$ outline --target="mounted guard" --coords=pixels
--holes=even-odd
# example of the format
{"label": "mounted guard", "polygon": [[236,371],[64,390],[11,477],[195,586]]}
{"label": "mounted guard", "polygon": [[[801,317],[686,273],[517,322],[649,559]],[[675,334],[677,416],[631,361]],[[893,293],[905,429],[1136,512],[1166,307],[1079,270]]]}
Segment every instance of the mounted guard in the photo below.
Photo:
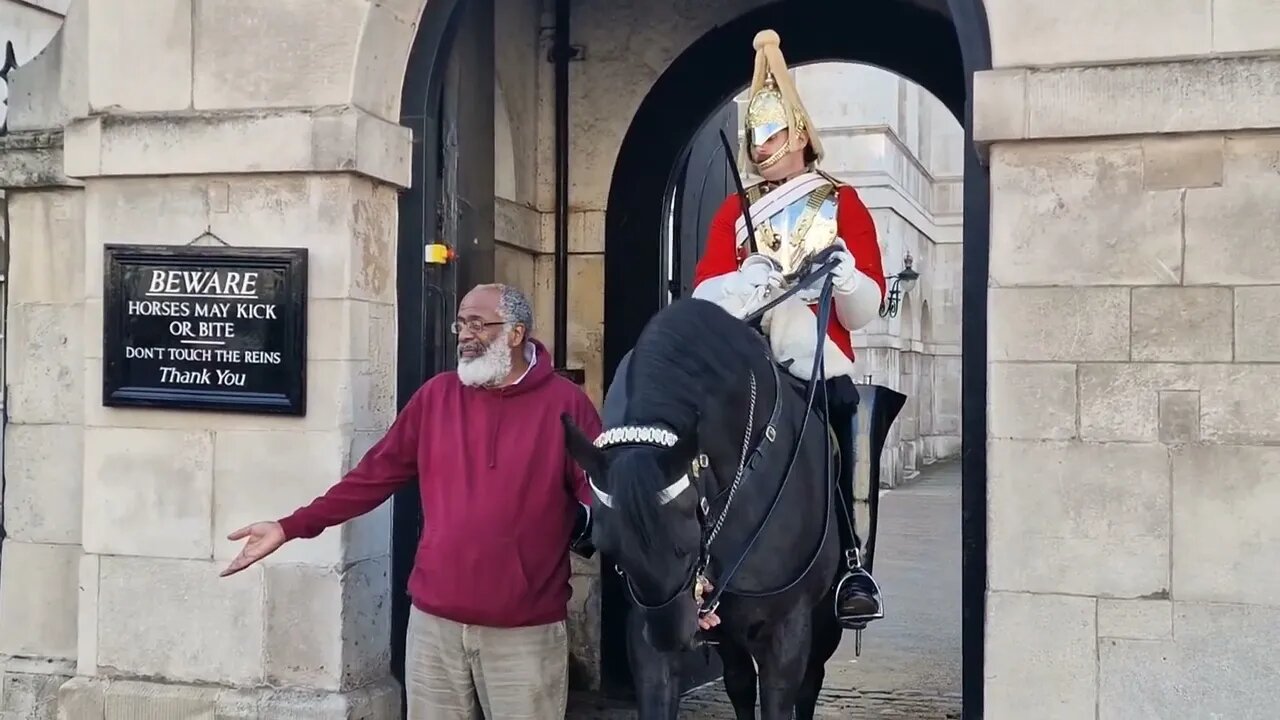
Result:
{"label": "mounted guard", "polygon": [[754,39],[756,57],[740,142],[738,166],[752,170],[763,180],[727,198],[713,218],[704,251],[695,269],[693,297],[714,302],[738,318],[744,318],[789,288],[788,276],[797,275],[816,254],[835,245],[839,263],[833,271],[832,310],[823,341],[816,336],[820,284],[797,292],[765,313],[760,322],[776,361],[800,380],[809,381],[818,347],[822,348],[830,424],[838,441],[842,548],[847,568],[837,585],[835,613],[841,626],[855,630],[884,615],[880,588],[863,564],[864,540],[869,529],[851,518],[869,519],[869,512],[856,509],[875,504],[875,498],[859,497],[875,488],[854,488],[855,417],[859,396],[853,382],[854,362],[851,334],[877,318],[886,285],[873,219],[854,189],[818,168],[824,148],[791,79],[776,32],[764,29]]}

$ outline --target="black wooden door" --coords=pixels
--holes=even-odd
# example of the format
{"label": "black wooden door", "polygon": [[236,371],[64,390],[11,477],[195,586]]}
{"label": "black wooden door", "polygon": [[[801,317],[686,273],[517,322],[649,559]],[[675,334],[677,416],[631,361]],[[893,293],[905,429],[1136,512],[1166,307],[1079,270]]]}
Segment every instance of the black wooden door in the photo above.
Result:
{"label": "black wooden door", "polygon": [[736,191],[728,164],[737,158],[727,158],[719,132],[725,131],[736,153],[738,113],[736,103],[729,102],[706,122],[691,144],[676,183],[672,207],[673,215],[673,229],[668,245],[668,252],[671,259],[670,288],[673,299],[690,296],[693,288],[692,281],[697,260],[704,246],[712,218],[726,197]]}

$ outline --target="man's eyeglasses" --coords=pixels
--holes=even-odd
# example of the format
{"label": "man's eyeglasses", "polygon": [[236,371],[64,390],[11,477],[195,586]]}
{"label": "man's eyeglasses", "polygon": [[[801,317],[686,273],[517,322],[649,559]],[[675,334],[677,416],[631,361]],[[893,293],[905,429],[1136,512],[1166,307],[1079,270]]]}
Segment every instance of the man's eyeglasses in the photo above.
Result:
{"label": "man's eyeglasses", "polygon": [[505,321],[484,321],[477,318],[464,321],[456,319],[450,326],[451,332],[455,335],[459,334],[464,327],[473,334],[479,334],[483,332],[485,328],[492,326],[504,325]]}

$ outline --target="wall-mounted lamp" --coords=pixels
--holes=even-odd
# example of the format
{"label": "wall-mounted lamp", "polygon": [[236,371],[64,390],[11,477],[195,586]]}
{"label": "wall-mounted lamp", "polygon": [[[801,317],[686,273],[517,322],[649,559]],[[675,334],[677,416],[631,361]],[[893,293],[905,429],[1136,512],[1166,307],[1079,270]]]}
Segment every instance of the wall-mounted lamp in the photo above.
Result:
{"label": "wall-mounted lamp", "polygon": [[897,274],[886,278],[893,280],[886,299],[881,305],[879,312],[881,317],[896,317],[900,309],[901,298],[913,290],[919,277],[919,273],[912,269],[913,259],[909,251],[904,256],[904,268]]}

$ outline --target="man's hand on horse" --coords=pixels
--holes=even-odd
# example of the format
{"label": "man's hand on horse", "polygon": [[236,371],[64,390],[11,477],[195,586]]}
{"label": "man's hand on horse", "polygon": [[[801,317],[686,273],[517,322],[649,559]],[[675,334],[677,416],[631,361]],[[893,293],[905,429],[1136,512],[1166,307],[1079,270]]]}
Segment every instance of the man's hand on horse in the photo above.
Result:
{"label": "man's hand on horse", "polygon": [[[704,578],[699,578],[698,582],[695,588],[695,598],[701,608],[703,598],[715,588],[710,581]],[[708,630],[720,624],[720,619],[715,612],[711,612],[704,615],[699,615],[699,627],[703,630]]]}

